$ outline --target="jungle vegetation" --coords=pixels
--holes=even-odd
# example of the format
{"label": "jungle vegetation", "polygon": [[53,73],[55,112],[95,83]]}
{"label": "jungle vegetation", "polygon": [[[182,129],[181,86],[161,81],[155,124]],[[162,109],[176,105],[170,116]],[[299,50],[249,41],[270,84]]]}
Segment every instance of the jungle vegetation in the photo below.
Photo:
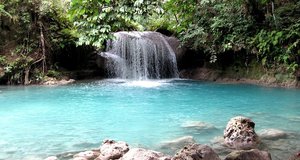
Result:
{"label": "jungle vegetation", "polygon": [[[176,0],[46,0],[0,0],[0,84],[22,84],[39,83],[46,76],[60,77],[62,70],[89,68],[88,59],[81,63],[77,61],[83,61],[80,54],[93,55],[95,50],[104,49],[106,40],[114,38],[111,33],[118,31],[146,30],[161,31],[167,31],[181,40],[182,45],[191,51],[202,55],[208,64],[226,64],[227,56],[235,57],[233,63],[246,67],[252,64],[256,64],[267,70],[275,69],[297,77],[300,61],[300,1],[295,0]],[[61,60],[67,57],[74,61]]]}

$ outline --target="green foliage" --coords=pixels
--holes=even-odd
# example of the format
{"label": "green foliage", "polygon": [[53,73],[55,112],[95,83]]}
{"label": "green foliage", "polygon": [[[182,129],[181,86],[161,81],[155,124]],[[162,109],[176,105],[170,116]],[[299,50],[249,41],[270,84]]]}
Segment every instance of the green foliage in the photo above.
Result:
{"label": "green foliage", "polygon": [[69,11],[69,16],[77,30],[79,39],[77,43],[79,45],[91,45],[99,48],[103,47],[104,42],[109,39],[111,39],[114,37],[109,33],[123,30],[135,30],[140,28],[138,21],[142,19],[146,16],[155,12],[159,12],[159,6],[160,0],[151,1],[153,0],[118,0],[114,1],[108,0],[73,0],[71,3],[71,7]]}
{"label": "green foliage", "polygon": [[[292,73],[296,71],[299,65],[300,51],[299,52],[300,32],[299,28],[300,22],[300,2],[290,0],[286,1],[272,1],[266,0],[262,1],[248,0],[232,0],[234,1],[218,0],[191,1],[185,0],[169,0],[164,5],[165,12],[164,17],[169,19],[173,25],[174,29],[177,33],[185,46],[194,50],[199,51],[209,57],[212,63],[218,61],[218,55],[230,52],[244,54],[248,55],[252,53],[256,55],[258,61],[265,67],[272,67],[280,65],[286,66],[286,70]],[[276,7],[274,9],[272,5]]]}
{"label": "green foliage", "polygon": [[0,66],[4,66],[6,63],[6,57],[1,55],[0,56]]}
{"label": "green foliage", "polygon": [[6,63],[4,68],[5,74],[8,80],[8,84],[21,84],[25,82],[23,82],[24,74],[24,69],[29,67],[30,65],[33,61],[34,60],[28,57],[22,56],[21,56],[14,61],[9,63]]}
{"label": "green foliage", "polygon": [[0,16],[3,15],[5,15],[11,18],[12,18],[11,14],[7,12],[4,8],[5,6],[3,4],[2,5],[0,1]]}
{"label": "green foliage", "polygon": [[[24,82],[24,71],[29,68],[31,70],[29,75],[33,77],[38,69],[40,73],[46,71],[47,65],[51,65],[51,55],[57,52],[64,47],[75,43],[75,30],[72,25],[67,16],[68,2],[57,0],[25,0],[27,1],[19,0],[2,0],[0,4],[0,33],[1,39],[0,48],[4,50],[3,55],[10,56],[9,61],[5,65],[5,70],[7,81],[12,84],[15,83]],[[14,48],[10,49],[12,54],[8,53],[5,53],[6,44],[12,43]],[[11,18],[3,18],[3,9],[9,12]]]}
{"label": "green foliage", "polygon": [[60,78],[62,76],[61,72],[54,70],[48,70],[47,76],[56,78]]}

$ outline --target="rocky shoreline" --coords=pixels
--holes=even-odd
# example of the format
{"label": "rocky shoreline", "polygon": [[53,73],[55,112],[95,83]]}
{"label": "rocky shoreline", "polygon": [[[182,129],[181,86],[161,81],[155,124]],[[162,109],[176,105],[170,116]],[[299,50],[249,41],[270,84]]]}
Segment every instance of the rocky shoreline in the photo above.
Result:
{"label": "rocky shoreline", "polygon": [[226,75],[224,72],[219,70],[206,68],[202,67],[203,68],[198,68],[182,70],[180,72],[180,77],[183,78],[195,80],[210,81],[221,83],[232,84],[250,84],[268,87],[290,88],[300,88],[300,83],[295,79],[288,79],[283,81],[277,80],[274,76],[265,74],[265,75],[257,79],[252,78],[240,77],[235,77]]}
{"label": "rocky shoreline", "polygon": [[[255,123],[247,117],[238,116],[232,118],[228,123],[222,137],[216,139],[212,146],[197,144],[193,137],[187,136],[171,141],[165,143],[162,147],[168,148],[180,144],[181,148],[177,150],[176,154],[172,156],[159,152],[142,148],[132,148],[124,141],[104,140],[100,147],[85,151],[77,152],[70,152],[48,157],[44,160],[222,160],[272,160],[272,156],[278,158],[276,155],[271,155],[269,149],[267,142],[277,140],[289,136],[287,132],[275,129],[270,129],[264,130],[257,134],[254,129]],[[300,150],[289,156],[288,160],[300,160]],[[283,146],[283,143],[279,144]],[[200,125],[203,126],[202,122]]]}

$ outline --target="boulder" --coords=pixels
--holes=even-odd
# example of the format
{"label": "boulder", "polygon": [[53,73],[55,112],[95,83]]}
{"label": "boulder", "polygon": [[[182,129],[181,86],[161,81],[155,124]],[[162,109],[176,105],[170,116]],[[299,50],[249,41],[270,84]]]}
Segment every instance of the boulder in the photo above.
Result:
{"label": "boulder", "polygon": [[134,149],[130,149],[120,160],[171,160],[171,157],[169,156],[167,156],[162,153],[150,150],[148,150],[141,148],[132,148]]}
{"label": "boulder", "polygon": [[83,151],[85,152],[81,152],[75,155],[74,154],[74,159],[78,158],[76,159],[78,160],[82,159],[84,160],[84,159],[88,160],[92,160],[96,158],[100,155],[100,152],[98,151]]}
{"label": "boulder", "polygon": [[250,119],[245,117],[240,116],[236,116],[238,117],[231,118],[229,122],[228,122],[225,130],[224,131],[224,136],[225,144],[229,147],[235,149],[251,149],[256,148],[260,141],[258,136],[255,132],[254,127],[255,127],[255,123]]}
{"label": "boulder", "polygon": [[275,140],[285,138],[287,138],[288,134],[285,132],[281,130],[275,129],[265,129],[261,131],[260,130],[259,137],[262,139]]}
{"label": "boulder", "polygon": [[271,156],[270,153],[269,153],[265,151],[261,151],[257,149],[252,149],[250,150],[242,150],[234,151],[228,155],[226,157],[224,160],[271,160]]}
{"label": "boulder", "polygon": [[176,154],[172,159],[173,160],[221,160],[217,154],[213,151],[213,149],[206,145],[196,144],[190,144],[186,146],[177,153]]}
{"label": "boulder", "polygon": [[184,136],[173,140],[167,141],[162,142],[160,148],[162,149],[166,149],[174,151],[178,150],[189,144],[194,143],[196,142],[193,137],[194,136]]}
{"label": "boulder", "polygon": [[300,151],[292,155],[289,159],[290,160],[300,160]]}
{"label": "boulder", "polygon": [[118,159],[124,155],[125,153],[129,151],[129,147],[127,143],[122,141],[119,141],[117,142],[113,140],[104,140],[101,147],[100,148],[100,155],[98,156],[98,160],[103,160]]}

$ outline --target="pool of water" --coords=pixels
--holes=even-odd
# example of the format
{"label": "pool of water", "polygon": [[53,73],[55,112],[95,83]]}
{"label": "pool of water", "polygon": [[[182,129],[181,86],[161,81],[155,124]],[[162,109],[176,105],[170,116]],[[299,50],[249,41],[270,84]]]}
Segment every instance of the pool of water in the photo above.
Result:
{"label": "pool of water", "polygon": [[[292,138],[282,139],[274,142],[274,147],[270,149],[273,159],[279,159],[300,149],[300,122],[300,90],[290,89],[268,88],[250,85],[220,84],[186,80],[130,81],[113,79],[80,82],[64,86],[0,86],[0,159],[43,159],[48,156],[70,151],[82,150],[99,146],[102,140],[107,138],[126,141],[133,147],[143,147],[158,150],[163,142],[175,139],[184,136],[193,136],[197,142],[209,144],[215,137],[223,135],[223,131],[229,119],[238,115],[250,117],[256,124],[256,131],[271,128],[279,129],[293,134]],[[183,125],[192,121],[200,121],[211,125],[215,128],[202,130],[191,128],[184,128]],[[279,151],[287,153],[287,155],[281,155]]]}

